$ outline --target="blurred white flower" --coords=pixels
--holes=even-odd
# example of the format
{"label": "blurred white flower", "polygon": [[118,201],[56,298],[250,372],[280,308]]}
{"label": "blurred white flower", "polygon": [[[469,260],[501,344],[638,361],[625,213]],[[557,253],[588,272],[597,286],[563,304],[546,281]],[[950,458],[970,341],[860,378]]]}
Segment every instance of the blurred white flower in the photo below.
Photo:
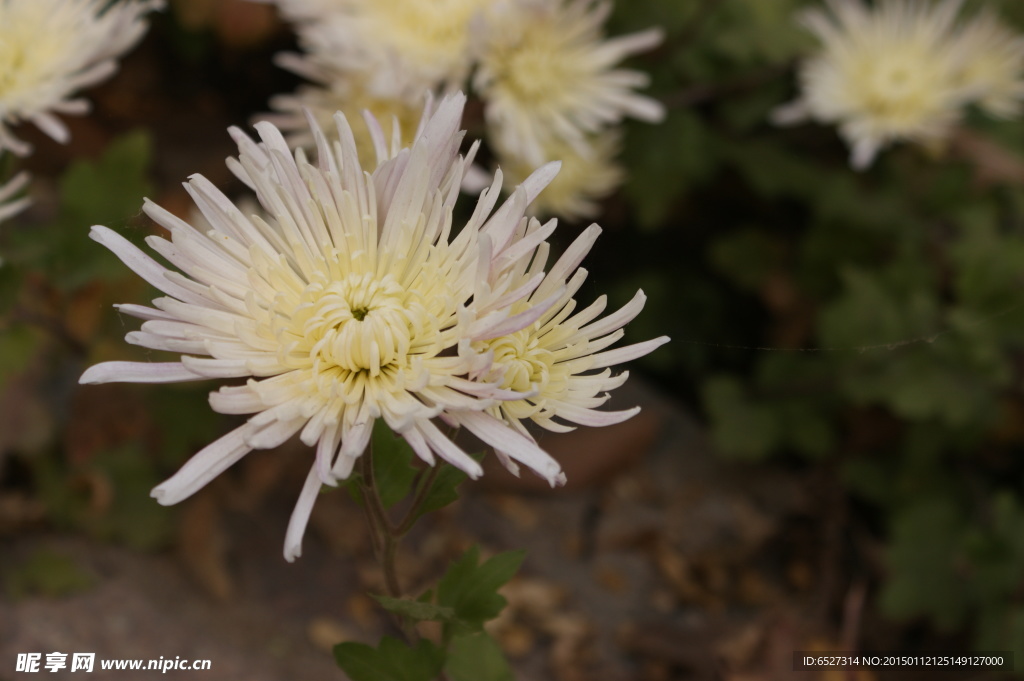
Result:
{"label": "blurred white flower", "polygon": [[121,305],[120,310],[144,320],[141,330],[127,334],[128,343],[181,354],[179,362],[103,362],[85,371],[81,383],[120,381],[155,383],[251,376],[245,384],[223,387],[209,396],[212,408],[224,414],[253,414],[246,423],[195,454],[176,474],[152,492],[162,504],[173,504],[191,495],[251,450],[276,447],[295,434],[318,451],[288,528],[284,554],[290,561],[301,553],[301,538],[319,487],[347,477],[368,443],[375,419],[381,419],[431,465],[436,455],[477,478],[482,468],[438,429],[434,419],[465,427],[509,460],[526,465],[554,485],[564,480],[559,465],[530,439],[487,412],[498,402],[528,397],[502,387],[502,376],[490,376],[490,353],[471,351],[471,345],[527,329],[565,297],[561,268],[521,284],[516,266],[551,230],[514,239],[529,221],[523,211],[550,180],[558,165],[545,166],[525,181],[494,213],[501,179],[481,194],[471,219],[456,230],[451,217],[464,172],[477,147],[465,159],[457,154],[463,135],[458,129],[466,97],[460,95],[442,100],[409,148],[388,150],[381,128],[373,124],[377,155],[384,160],[371,174],[362,170],[349,124],[343,115],[337,115],[338,141],[332,146],[314,126],[318,164],[308,164],[302,151],[291,154],[281,133],[268,122],[256,124],[261,144],[232,129],[241,154],[228,166],[256,195],[270,219],[245,215],[204,177],[194,174],[186,187],[212,229],[203,233],[149,201],[143,210],[170,233],[170,240],[151,235],[146,243],[181,271],[166,269],[112,230],[96,225],[90,235],[166,296],[155,300],[152,307]]}
{"label": "blurred white flower", "polygon": [[800,65],[801,95],[796,101],[775,111],[774,120],[781,125],[809,119],[838,126],[840,134],[851,147],[851,164],[857,169],[867,168],[881,149],[896,141],[931,143],[942,141],[959,118],[971,91],[956,80],[962,56],[951,46],[953,24],[962,0],[882,0],[870,9],[860,0],[826,0],[830,13],[813,8],[801,14],[801,22],[823,42],[823,50]]}
{"label": "blurred white flower", "polygon": [[[544,159],[561,161],[561,170],[548,186],[530,206],[529,213],[544,216],[558,216],[570,219],[593,218],[600,212],[599,201],[615,190],[622,183],[625,173],[614,160],[619,151],[621,135],[614,128],[591,136],[587,140],[587,154],[581,154],[578,149],[561,140],[552,140],[543,147]],[[517,185],[531,173],[536,166],[513,154],[505,154],[497,148],[497,159],[511,187]]]}
{"label": "blurred white flower", "polygon": [[574,147],[579,154],[587,154],[587,136],[629,116],[651,122],[659,122],[665,113],[661,104],[633,91],[648,84],[648,75],[638,71],[613,68],[627,56],[650,49],[660,42],[663,34],[658,28],[604,40],[602,28],[612,4],[590,0],[510,0],[493,8],[487,18],[479,49],[479,64],[473,79],[474,89],[485,101],[485,115],[500,148],[537,166],[545,160],[544,148],[558,140]]}
{"label": "blurred white flower", "polygon": [[470,49],[471,22],[496,0],[303,0],[276,0],[283,15],[294,22],[303,48],[310,53],[344,68],[361,70],[371,94],[392,93],[394,80],[413,84],[418,91],[438,88],[452,90],[463,87],[474,57]]}
{"label": "blurred white flower", "polygon": [[958,84],[971,92],[972,98],[985,113],[997,118],[1013,118],[1021,113],[1024,96],[1024,37],[1011,31],[999,21],[997,17],[988,11],[983,11],[962,28],[954,40],[952,49],[958,53],[961,61],[957,75]]}
{"label": "blurred white flower", "polygon": [[[398,120],[397,129],[410,130],[423,99],[463,86],[472,70],[474,92],[480,99],[486,125],[485,136],[509,179],[520,181],[545,162],[563,161],[563,171],[533,208],[535,214],[556,214],[571,218],[595,215],[598,203],[622,182],[623,171],[614,163],[618,136],[613,127],[628,116],[656,123],[665,116],[661,104],[634,91],[648,83],[647,74],[617,67],[624,58],[657,45],[663,37],[660,28],[606,39],[602,29],[611,7],[610,0],[445,0],[430,3],[414,0],[255,0],[276,3],[285,17],[293,21],[304,54],[279,54],[278,64],[311,81],[292,94],[275,96],[270,102],[274,113],[262,116],[280,127],[293,145],[310,147],[312,141],[304,121],[307,109],[319,122],[338,109],[350,118],[365,109],[381,121]],[[370,143],[357,124],[353,124],[361,157],[365,162]],[[475,177],[466,183],[467,190],[489,184],[487,177]]]}
{"label": "blurred white flower", "polygon": [[162,6],[162,0],[145,0],[111,3],[106,0],[1,0],[0,5],[0,149],[6,149],[23,156],[29,153],[30,146],[12,135],[8,127],[24,121],[30,121],[52,138],[62,143],[68,141],[69,131],[56,114],[80,114],[88,111],[88,101],[72,97],[77,91],[109,77],[117,68],[116,58],[136,44],[146,30],[145,14]]}
{"label": "blurred white flower", "polygon": [[286,20],[293,22],[316,22],[331,13],[342,9],[351,4],[351,0],[252,0],[259,3],[275,5]]}
{"label": "blurred white flower", "polygon": [[29,197],[23,197],[12,201],[11,198],[24,188],[29,183],[29,176],[26,172],[21,172],[2,186],[0,186],[0,222],[6,220],[24,209],[30,202]]}
{"label": "blurred white flower", "polygon": [[[340,110],[350,122],[359,157],[364,167],[371,168],[376,165],[375,150],[369,127],[362,119],[366,111],[381,124],[390,140],[400,148],[411,144],[424,113],[424,91],[398,87],[389,94],[373,94],[358,78],[359,74],[342,72],[310,56],[302,57],[292,54],[281,54],[278,59],[279,64],[309,79],[313,83],[299,86],[295,93],[278,95],[271,98],[270,105],[274,112],[257,117],[272,123],[284,133],[290,146],[310,149],[316,144],[307,119],[307,112],[330,137],[334,128],[333,115]],[[431,99],[428,91],[426,99]]]}

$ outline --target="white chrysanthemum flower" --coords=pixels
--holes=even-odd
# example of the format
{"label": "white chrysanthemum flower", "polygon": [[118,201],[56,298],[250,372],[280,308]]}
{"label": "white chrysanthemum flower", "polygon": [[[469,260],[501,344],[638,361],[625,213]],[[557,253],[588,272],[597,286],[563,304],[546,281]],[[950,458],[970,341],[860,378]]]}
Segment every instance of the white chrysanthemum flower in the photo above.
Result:
{"label": "white chrysanthemum flower", "polygon": [[485,102],[485,115],[497,138],[497,145],[537,166],[545,160],[544,148],[559,139],[586,153],[587,136],[628,116],[651,122],[660,122],[665,112],[661,104],[633,91],[648,84],[648,75],[638,71],[613,68],[627,56],[652,48],[662,40],[662,31],[654,29],[604,40],[601,29],[612,5],[592,0],[554,0],[545,3],[534,0],[511,0],[490,13],[479,53],[479,64],[473,80],[475,89]]}
{"label": "white chrysanthemum flower", "polygon": [[111,3],[106,0],[1,0],[0,5],[0,146],[20,155],[29,154],[30,146],[12,135],[7,126],[30,121],[52,138],[62,143],[68,141],[69,131],[55,114],[82,114],[89,108],[86,100],[72,97],[74,92],[108,78],[117,68],[116,58],[136,44],[146,30],[144,14],[162,6],[162,0]]}
{"label": "white chrysanthemum flower", "polygon": [[315,22],[321,20],[330,14],[344,8],[352,0],[252,0],[256,2],[275,5],[286,20],[293,22]]}
{"label": "white chrysanthemum flower", "polygon": [[452,89],[462,87],[474,58],[470,49],[470,23],[496,0],[318,0],[277,0],[283,14],[295,22],[304,50],[349,69],[357,69],[370,75],[370,90],[390,91],[393,79],[413,82],[421,89],[440,87]]}
{"label": "white chrysanthemum flower", "polygon": [[477,478],[482,468],[438,429],[435,419],[463,426],[491,446],[555,484],[564,480],[559,465],[533,442],[486,412],[498,401],[523,398],[493,382],[469,379],[487,371],[487,356],[459,351],[468,344],[503,336],[534,323],[563,293],[555,286],[547,299],[520,311],[511,308],[540,284],[515,287],[512,274],[493,271],[489,258],[511,257],[517,247],[509,239],[524,219],[524,209],[550,179],[554,167],[541,168],[492,214],[501,184],[481,194],[475,213],[461,230],[453,230],[452,211],[468,161],[458,155],[464,95],[443,100],[409,149],[388,148],[378,126],[373,134],[381,162],[371,174],[362,170],[345,116],[337,115],[338,141],[331,147],[314,125],[318,165],[308,164],[302,151],[291,154],[281,133],[267,122],[256,124],[262,144],[233,129],[241,156],[227,162],[234,173],[253,190],[271,220],[245,215],[204,177],[193,175],[186,187],[212,228],[205,234],[148,201],[143,210],[171,233],[170,241],[151,235],[146,243],[181,271],[168,270],[116,233],[98,225],[90,235],[167,296],[154,301],[154,308],[123,304],[119,310],[145,320],[140,331],[128,333],[129,343],[182,354],[180,361],[163,363],[107,362],[89,368],[80,379],[83,384],[118,381],[155,383],[252,376],[245,384],[220,388],[209,397],[214,410],[228,414],[253,414],[246,423],[198,452],[173,476],[152,491],[161,504],[173,504],[191,495],[251,450],[275,447],[294,435],[316,449],[316,459],[293,513],[284,545],[289,561],[300,555],[302,535],[319,488],[348,476],[369,441],[374,421],[380,417],[431,465],[437,456]]}
{"label": "white chrysanthemum flower", "polygon": [[813,8],[800,15],[803,24],[823,42],[823,51],[805,62],[800,71],[802,92],[799,99],[775,112],[776,123],[787,124],[810,118],[822,123],[835,124],[852,150],[851,163],[858,170],[869,166],[880,149],[898,141],[933,143],[942,140],[957,121],[970,94],[955,78],[962,58],[952,47],[952,26],[962,0],[945,0],[935,3],[925,0],[882,0],[870,9],[860,0],[826,0],[832,15]]}
{"label": "white chrysanthemum flower", "polygon": [[986,113],[997,118],[1011,118],[1020,115],[1024,98],[1024,37],[1011,31],[988,11],[984,11],[958,32],[953,49],[960,54],[961,64],[957,76],[957,83],[964,88],[971,91],[978,106]]}
{"label": "white chrysanthemum flower", "polygon": [[2,186],[0,186],[0,222],[6,220],[26,208],[30,201],[29,197],[23,197],[12,201],[11,198],[24,188],[29,183],[29,176],[26,172],[21,172]]}
{"label": "white chrysanthemum flower", "polygon": [[[473,342],[472,349],[493,359],[486,376],[508,390],[527,394],[521,399],[496,402],[488,411],[530,438],[522,422],[528,419],[549,431],[562,432],[574,429],[566,423],[590,426],[607,426],[624,421],[637,413],[640,407],[616,412],[596,411],[609,397],[607,392],[623,384],[629,373],[612,375],[609,367],[644,356],[670,339],[662,337],[612,350],[605,350],[623,337],[622,327],[638,315],[646,300],[642,291],[618,311],[599,319],[607,304],[605,295],[586,308],[577,312],[574,296],[586,279],[587,271],[579,266],[602,230],[595,224],[586,229],[545,274],[550,249],[546,241],[532,248],[521,248],[547,236],[554,228],[554,220],[542,226],[536,220],[522,223],[513,242],[518,245],[495,258],[492,266],[497,272],[511,271],[514,285],[535,287],[529,298],[515,304],[512,311],[521,312],[555,295],[558,299],[531,325],[497,338]],[[495,451],[514,473],[516,464],[500,450]]]}
{"label": "white chrysanthemum flower", "polygon": [[374,94],[352,74],[340,73],[319,61],[283,53],[278,60],[281,65],[311,80],[316,84],[301,85],[294,94],[277,95],[271,98],[270,105],[275,113],[260,115],[261,119],[271,122],[283,132],[292,147],[313,148],[315,141],[307,119],[307,112],[312,115],[320,128],[326,131],[333,129],[333,115],[340,111],[351,121],[360,160],[365,167],[373,167],[374,146],[368,125],[362,122],[363,112],[367,112],[394,135],[399,135],[399,147],[409,146],[415,137],[415,131],[424,114],[424,93],[421,89],[414,94],[407,88],[396,89],[390,94]]}
{"label": "white chrysanthemum flower", "polygon": [[[588,153],[582,154],[574,147],[560,140],[553,140],[543,148],[545,159],[561,161],[561,170],[551,183],[530,207],[531,214],[557,216],[569,219],[594,218],[600,211],[599,201],[618,188],[624,177],[624,171],[615,161],[620,145],[620,135],[615,131],[606,131],[590,137],[587,141]],[[499,148],[497,155],[498,162],[510,186],[514,186],[529,176],[535,166],[513,154],[502,154]]]}

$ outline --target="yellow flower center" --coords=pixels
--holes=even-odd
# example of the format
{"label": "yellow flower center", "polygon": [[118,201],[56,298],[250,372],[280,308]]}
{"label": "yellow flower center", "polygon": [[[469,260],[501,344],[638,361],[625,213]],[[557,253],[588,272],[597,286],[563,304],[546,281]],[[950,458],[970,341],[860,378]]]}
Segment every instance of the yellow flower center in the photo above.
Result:
{"label": "yellow flower center", "polygon": [[71,30],[66,21],[59,21],[67,12],[49,20],[41,4],[20,2],[15,5],[0,5],[0,98],[10,105],[9,99],[23,94],[28,88],[46,86],[45,80],[53,77],[55,71],[66,57],[67,45],[75,43],[67,33]]}
{"label": "yellow flower center", "polygon": [[510,44],[501,49],[496,49],[486,58],[496,80],[517,100],[547,105],[553,100],[563,99],[565,91],[586,74],[577,64],[586,63],[582,60],[574,60],[575,54],[549,26],[542,24],[525,33],[522,39],[515,44]]}
{"label": "yellow flower center", "polygon": [[922,111],[931,106],[934,99],[928,88],[929,84],[927,78],[918,77],[908,64],[896,62],[875,63],[863,77],[863,84],[866,106],[876,115],[884,117],[918,117]]}
{"label": "yellow flower center", "polygon": [[445,69],[463,59],[468,33],[468,25],[475,13],[488,3],[482,0],[373,0],[368,7],[373,11],[377,26],[387,43],[391,44],[397,52],[415,63],[426,64]]}
{"label": "yellow flower center", "polygon": [[379,279],[369,274],[351,274],[341,280],[329,282],[326,286],[311,283],[302,296],[310,302],[301,306],[292,319],[294,329],[307,340],[309,356],[314,366],[321,372],[337,368],[347,372],[365,372],[371,377],[377,376],[386,368],[404,369],[413,355],[431,351],[436,341],[436,326],[416,294],[405,289],[389,274]]}
{"label": "yellow flower center", "polygon": [[525,329],[491,342],[489,347],[494,353],[495,363],[505,369],[502,387],[525,393],[535,388],[543,394],[550,381],[554,355],[549,351],[539,347],[536,339],[531,337],[530,329]]}
{"label": "yellow flower center", "polygon": [[872,117],[890,131],[896,133],[914,130],[944,110],[949,84],[948,74],[938,55],[926,47],[912,43],[900,49],[895,47],[887,51],[868,50],[866,45],[847,65],[850,85],[848,100],[853,106]]}

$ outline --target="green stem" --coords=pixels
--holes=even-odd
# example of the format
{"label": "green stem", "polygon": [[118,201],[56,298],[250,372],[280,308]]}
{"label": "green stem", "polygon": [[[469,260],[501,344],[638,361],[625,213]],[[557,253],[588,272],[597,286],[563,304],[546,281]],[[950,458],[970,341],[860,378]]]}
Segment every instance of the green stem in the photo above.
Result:
{"label": "green stem", "polygon": [[371,539],[375,556],[381,561],[383,548],[382,541],[383,529],[371,507],[369,500],[372,494],[370,487],[367,482],[369,455],[361,456],[359,461],[360,471],[360,477],[358,484],[362,499],[361,508],[370,531]]}
{"label": "green stem", "polygon": [[[373,536],[375,553],[381,566],[388,595],[394,598],[401,598],[403,594],[397,573],[397,555],[398,545],[401,535],[388,516],[380,497],[373,472],[373,448],[371,443],[366,453],[360,459],[362,479],[360,483],[364,504],[364,509]],[[414,644],[420,639],[413,622],[404,617],[395,615],[395,619],[410,644]]]}
{"label": "green stem", "polygon": [[361,488],[363,493],[364,507],[375,539],[374,543],[379,562],[381,563],[389,596],[396,598],[401,597],[402,591],[397,576],[396,564],[397,548],[397,538],[395,529],[387,515],[380,498],[373,474],[372,444],[366,454],[361,458],[362,476]]}
{"label": "green stem", "polygon": [[397,539],[389,534],[385,534],[382,556],[382,566],[389,595],[394,598],[400,598],[403,594],[398,580],[396,560],[397,556]]}
{"label": "green stem", "polygon": [[434,466],[429,466],[425,473],[421,473],[417,482],[415,494],[409,508],[395,530],[397,535],[400,537],[408,533],[411,529],[419,515],[419,511],[440,471],[441,464],[436,462]]}

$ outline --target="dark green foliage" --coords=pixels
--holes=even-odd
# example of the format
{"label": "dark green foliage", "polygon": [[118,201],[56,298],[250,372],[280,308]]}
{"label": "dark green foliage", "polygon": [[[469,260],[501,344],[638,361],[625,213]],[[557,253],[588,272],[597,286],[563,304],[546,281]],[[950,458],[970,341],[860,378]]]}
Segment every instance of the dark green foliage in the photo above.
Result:
{"label": "dark green foliage", "polygon": [[403,499],[408,494],[416,474],[416,469],[411,466],[414,456],[412,449],[404,439],[390,431],[383,419],[377,419],[373,426],[374,432],[372,438],[373,450],[374,477],[384,508],[390,508]]}
{"label": "dark green foliage", "polygon": [[[468,479],[467,474],[451,465],[442,465],[424,495],[423,500],[418,509],[417,517],[442,508],[452,503],[458,499],[458,486]],[[484,458],[484,453],[470,455],[479,462]]]}
{"label": "dark green foliage", "polygon": [[[370,448],[373,470],[374,482],[384,508],[390,508],[406,497],[411,488],[417,472],[413,465],[414,453],[405,440],[393,433],[382,419],[378,419],[374,422]],[[346,485],[349,492],[358,503],[364,503],[362,489],[365,481],[361,472],[357,469],[347,478]]]}
{"label": "dark green foliage", "polygon": [[[680,195],[666,186],[666,180],[686,186],[697,183],[712,170],[713,156],[712,138],[707,134],[698,118],[688,111],[672,111],[661,126],[636,125],[630,126],[624,154],[626,162],[634,169],[627,181],[626,191],[635,205],[639,226],[651,228],[665,221]],[[633,155],[642,153],[644,157],[634,159]]]}
{"label": "dark green foliage", "polygon": [[451,681],[514,681],[514,676],[497,642],[485,632],[454,637],[450,646],[444,669]]}
{"label": "dark green foliage", "polygon": [[888,556],[892,574],[882,595],[881,604],[886,611],[897,617],[928,615],[938,626],[948,629],[962,626],[972,618],[978,622],[976,638],[980,650],[1021,650],[1024,645],[1020,603],[1006,595],[1017,592],[1024,569],[1024,535],[1020,530],[1024,521],[1024,509],[1014,495],[1001,492],[982,506],[983,517],[965,518],[965,506],[946,499],[923,500],[897,514],[894,520],[893,545]]}
{"label": "dark green foliage", "polygon": [[415,621],[432,621],[449,622],[455,618],[455,611],[451,607],[436,605],[423,600],[415,600],[393,598],[381,595],[372,595],[375,600],[388,611]]}
{"label": "dark green foliage", "polygon": [[211,409],[207,399],[210,389],[208,385],[196,384],[162,386],[157,390],[150,391],[151,412],[160,424],[160,462],[172,470],[199,449],[218,437],[223,428],[224,417]]}
{"label": "dark green foliage", "polygon": [[377,648],[358,643],[346,642],[334,646],[334,655],[339,667],[354,681],[433,681],[441,671],[444,664],[444,652],[429,641],[420,640],[415,647],[410,647],[391,637],[384,637]]}
{"label": "dark green foliage", "polygon": [[441,605],[451,607],[460,623],[478,629],[487,621],[496,617],[505,606],[506,600],[496,591],[511,579],[518,570],[525,556],[525,551],[515,551],[498,554],[478,565],[479,549],[474,545],[460,559],[453,563],[438,585],[437,602]]}
{"label": "dark green foliage", "polygon": [[967,608],[967,596],[962,589],[962,584],[956,573],[958,541],[964,530],[964,521],[955,505],[946,500],[939,499],[923,502],[901,512],[893,520],[893,546],[889,554],[889,564],[892,574],[881,599],[882,607],[893,616],[902,617],[920,614],[930,614],[938,625],[948,629],[960,623]]}
{"label": "dark green foliage", "polygon": [[[436,464],[437,470],[432,471],[416,465],[415,454],[404,438],[393,433],[382,419],[375,421],[372,439],[374,481],[383,505],[387,509],[394,507],[411,493],[421,500],[412,510],[412,521],[427,513],[443,508],[459,498],[457,489],[468,477],[463,471],[442,462]],[[347,481],[347,487],[352,497],[362,504],[362,475],[357,469]],[[483,459],[484,453],[472,455],[478,462]]]}
{"label": "dark green foliage", "polygon": [[[594,272],[579,296],[603,292],[620,305],[641,286],[649,297],[644,313],[628,326],[626,342],[668,334],[674,342],[636,364],[701,410],[719,453],[742,461],[777,458],[801,469],[837,470],[846,491],[870,517],[886,558],[878,604],[893,618],[925,618],[941,628],[973,632],[980,648],[1024,650],[1024,463],[1024,182],[956,142],[935,150],[896,145],[860,174],[849,169],[847,150],[834,128],[813,123],[782,129],[770,124],[771,110],[794,97],[797,82],[792,66],[815,42],[793,19],[796,12],[821,0],[619,0],[607,32],[615,35],[659,25],[666,33],[662,46],[629,64],[651,74],[649,93],[667,104],[663,124],[627,122],[622,155],[627,185],[599,221],[607,230],[586,266]],[[95,282],[109,286],[138,279],[87,235],[92,223],[110,226],[137,243],[149,232],[132,224],[148,189],[149,137],[138,131],[116,141],[97,159],[76,161],[58,182],[59,208],[44,225],[3,224],[0,233],[0,385],[36,357],[48,332],[14,319],[32,276],[42,280],[40,298],[68,296]],[[57,456],[41,456],[32,468],[51,523],[146,548],[162,545],[171,516],[147,497],[164,472],[215,437],[222,422],[201,397],[210,387],[164,387],[143,396],[154,421],[153,446],[111,447],[73,469]],[[473,548],[453,564],[436,589],[415,600],[377,597],[383,607],[406,621],[441,621],[445,632],[444,647],[420,641],[414,648],[387,637],[378,647],[343,643],[336,650],[340,664],[355,681],[434,679],[443,669],[453,681],[510,678],[497,645],[481,629],[505,604],[497,591],[520,566],[521,553],[502,554],[482,563]],[[431,478],[404,441],[376,423],[371,470],[383,509],[418,516],[453,502],[466,474],[445,464]],[[1012,165],[1024,160],[1024,125],[990,120],[973,111],[964,124]],[[162,30],[178,56],[197,64],[216,47],[213,34],[195,34],[167,19]],[[967,0],[968,12],[989,7],[1024,31],[1024,4],[1017,0]],[[107,481],[116,492],[100,510],[72,482],[77,476]],[[125,328],[111,320],[98,338],[78,339],[83,354],[101,354]],[[365,481],[357,470],[349,488],[358,499]]]}
{"label": "dark green foliage", "polygon": [[[1021,590],[1024,531],[1024,426],[1024,188],[1019,171],[1024,161],[1024,127],[970,112],[964,125],[980,146],[958,138],[935,150],[898,144],[884,151],[867,172],[850,170],[847,150],[834,127],[810,123],[782,129],[769,123],[772,109],[794,98],[798,83],[791,66],[816,42],[792,20],[799,8],[821,4],[810,0],[678,3],[674,10],[655,0],[617,4],[616,30],[636,30],[660,21],[669,38],[655,55],[638,56],[635,63],[652,72],[652,88],[670,108],[665,125],[630,125],[625,154],[630,178],[624,192],[631,210],[611,262],[621,263],[627,251],[638,265],[622,275],[623,291],[642,285],[650,300],[634,327],[637,339],[667,333],[674,341],[643,363],[668,389],[690,391],[708,421],[713,441],[721,455],[744,460],[780,459],[808,467],[836,465],[849,495],[864,505],[888,551],[880,604],[892,618],[924,617],[939,627],[974,633],[981,648],[1024,650],[1024,597]],[[999,13],[1016,32],[1024,31],[1024,4],[1010,0],[968,0],[965,16],[983,8]]]}
{"label": "dark green foliage", "polygon": [[50,520],[60,526],[83,530],[100,539],[117,542],[142,550],[156,550],[166,545],[173,531],[173,514],[150,499],[150,490],[161,481],[154,462],[138,444],[131,444],[112,450],[100,452],[91,461],[68,472],[57,461],[47,458],[35,462],[41,497],[47,507]]}
{"label": "dark green foliage", "polygon": [[511,671],[497,643],[483,631],[483,624],[499,614],[507,602],[497,591],[515,575],[524,557],[524,551],[501,553],[479,563],[479,547],[473,546],[451,565],[434,590],[427,591],[418,599],[402,599],[379,595],[373,596],[384,608],[408,624],[429,621],[440,622],[443,626],[443,647],[438,647],[422,639],[413,647],[386,636],[377,648],[355,643],[341,643],[334,650],[339,666],[355,681],[417,681],[434,678],[443,668],[453,681],[511,681]]}
{"label": "dark green foliage", "polygon": [[[118,281],[131,277],[117,258],[88,238],[90,226],[98,224],[118,229],[140,213],[143,199],[150,190],[147,173],[151,151],[150,135],[143,131],[135,131],[116,139],[97,160],[79,159],[70,165],[59,180],[60,202],[57,216],[51,223],[18,230],[11,229],[10,245],[4,254],[19,271],[32,270],[45,272],[50,283],[67,291],[94,281]],[[125,236],[138,242],[146,234],[129,230]]]}
{"label": "dark green foliage", "polygon": [[[483,623],[499,615],[507,601],[496,592],[515,575],[524,557],[523,551],[499,554],[480,564],[478,547],[474,546],[452,564],[435,589],[427,590],[417,599],[372,595],[382,607],[396,617],[405,632],[413,632],[417,623],[429,621],[442,623],[443,644],[440,648],[422,639],[410,647],[392,638],[384,638],[377,648],[357,643],[342,643],[334,648],[338,665],[355,681],[417,681],[435,678],[444,666],[453,680],[473,678],[477,681],[508,681],[511,673],[497,644],[482,632]],[[394,523],[379,539],[388,546],[424,513],[441,508],[458,498],[456,488],[467,476],[450,465],[439,462],[437,468],[419,469],[413,465],[414,454],[406,442],[393,434],[382,420],[377,420],[372,437],[372,470],[352,475],[349,488],[359,504],[368,504],[376,528],[381,529],[385,523]],[[377,516],[404,501],[404,518],[397,522]],[[371,472],[379,503],[375,502],[367,482]],[[394,556],[390,549],[384,548],[385,555]]]}

